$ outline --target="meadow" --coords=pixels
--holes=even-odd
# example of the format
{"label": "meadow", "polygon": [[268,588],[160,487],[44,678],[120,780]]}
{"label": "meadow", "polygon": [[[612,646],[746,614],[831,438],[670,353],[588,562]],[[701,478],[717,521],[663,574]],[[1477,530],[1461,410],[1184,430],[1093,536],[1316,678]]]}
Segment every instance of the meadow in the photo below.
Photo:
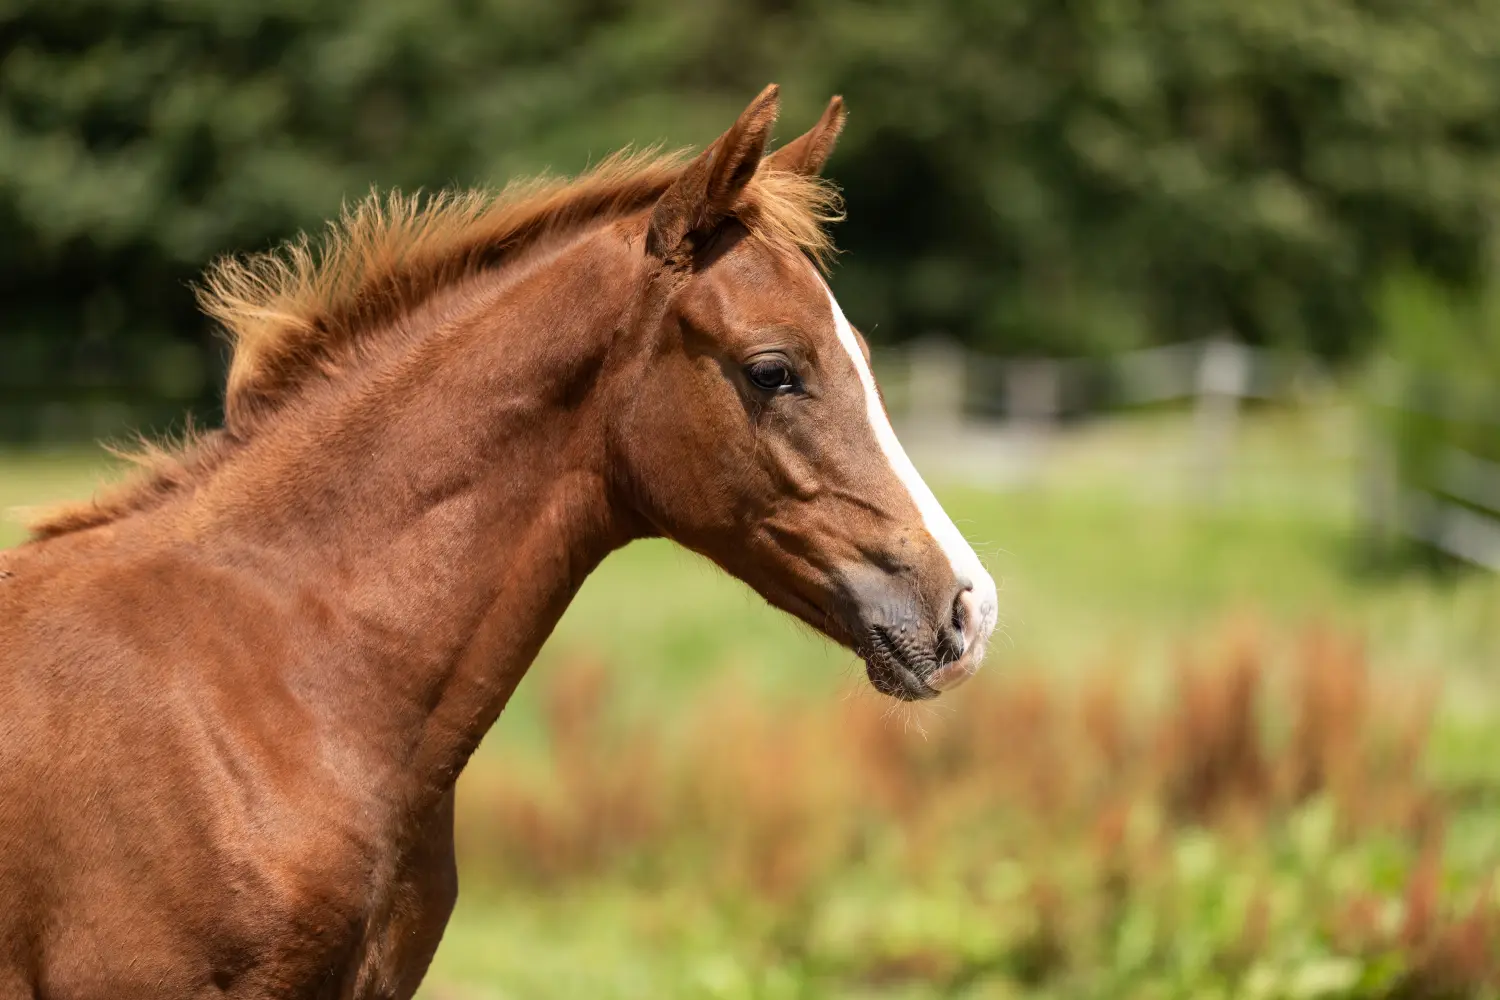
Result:
{"label": "meadow", "polygon": [[[461,902],[424,993],[435,1000],[494,997],[1460,997],[1500,995],[1500,906],[1491,877],[1500,861],[1500,677],[1500,580],[1489,574],[1375,570],[1362,564],[1356,502],[1358,436],[1351,412],[1332,401],[1251,419],[1211,494],[1192,466],[1186,422],[1165,413],[1070,432],[1035,478],[1001,491],[938,483],[939,493],[1001,580],[1005,632],[980,679],[926,707],[896,708],[870,692],[857,663],[693,556],[660,542],[638,543],[610,558],[587,584],[460,784]],[[107,466],[96,452],[0,454],[0,506],[86,495]]]}

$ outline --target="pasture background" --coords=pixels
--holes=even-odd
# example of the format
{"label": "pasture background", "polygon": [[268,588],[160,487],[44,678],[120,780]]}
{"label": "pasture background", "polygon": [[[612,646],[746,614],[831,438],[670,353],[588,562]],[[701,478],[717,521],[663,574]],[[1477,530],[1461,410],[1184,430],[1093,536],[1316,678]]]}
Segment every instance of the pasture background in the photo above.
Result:
{"label": "pasture background", "polygon": [[[1317,369],[1309,386],[1244,407],[1205,490],[1200,422],[1187,404],[1126,404],[1108,380],[1071,399],[1024,478],[921,449],[915,457],[1001,582],[1004,632],[981,679],[930,707],[893,711],[874,697],[852,658],[771,611],[740,585],[665,543],[639,543],[611,558],[586,586],[460,784],[463,899],[425,991],[428,997],[1462,997],[1499,995],[1500,577],[1427,546],[1434,500],[1482,526],[1473,552],[1499,551],[1500,466],[1500,304],[1494,224],[1500,168],[1500,2],[1014,0],[847,3],[840,0],[384,0],[342,5],[283,0],[13,0],[0,14],[0,507],[86,496],[113,468],[94,442],[217,420],[225,348],[193,308],[190,281],[215,254],[261,249],[321,222],[373,186],[495,185],[542,168],[572,171],[627,143],[705,143],[771,78],[784,85],[783,138],[807,127],[831,92],[847,96],[852,119],[829,170],[848,194],[833,285],[900,389],[902,345],[938,334],[962,346],[971,380],[952,408],[962,429],[1028,431],[1011,398],[973,374],[1008,361],[1063,358],[1106,367],[1128,350],[1216,337]],[[904,422],[925,402],[892,393]]]}

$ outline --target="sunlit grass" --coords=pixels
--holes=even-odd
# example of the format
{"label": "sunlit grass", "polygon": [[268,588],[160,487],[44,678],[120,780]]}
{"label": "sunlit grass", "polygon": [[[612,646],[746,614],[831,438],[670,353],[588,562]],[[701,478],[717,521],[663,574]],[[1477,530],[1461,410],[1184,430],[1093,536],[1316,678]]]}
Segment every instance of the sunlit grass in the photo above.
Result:
{"label": "sunlit grass", "polygon": [[1485,806],[1500,785],[1496,738],[1465,747],[1468,773],[1459,784],[1432,763],[1430,684],[1417,676],[1374,676],[1358,642],[1323,630],[1275,638],[1241,624],[1201,638],[1171,672],[1171,690],[1136,698],[1128,659],[1065,680],[1033,674],[983,676],[922,734],[895,723],[877,702],[775,698],[729,679],[683,703],[672,717],[621,723],[610,710],[623,679],[588,661],[561,664],[542,682],[550,745],[474,765],[461,781],[458,841],[468,890],[434,970],[432,997],[459,983],[478,996],[968,997],[1013,995],[1350,997],[1483,996],[1500,982],[1500,903],[1489,880],[1500,863],[1500,843]]}
{"label": "sunlit grass", "polygon": [[73,448],[68,450],[43,452],[0,451],[0,548],[21,542],[25,535],[24,528],[28,510],[60,502],[87,498],[110,475],[115,463],[100,449]]}

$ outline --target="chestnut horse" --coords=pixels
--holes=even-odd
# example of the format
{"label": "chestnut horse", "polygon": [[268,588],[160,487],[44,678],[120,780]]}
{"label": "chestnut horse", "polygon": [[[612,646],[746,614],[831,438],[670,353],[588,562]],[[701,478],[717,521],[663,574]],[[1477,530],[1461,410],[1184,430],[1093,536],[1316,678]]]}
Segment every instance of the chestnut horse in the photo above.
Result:
{"label": "chestnut horse", "polygon": [[861,341],[820,273],[838,200],[819,174],[844,121],[837,97],[811,131],[767,156],[778,93],[770,86],[696,159],[616,156],[574,182],[537,182],[493,196],[371,200],[350,213],[322,240],[214,268],[202,299],[235,341],[223,429],[151,455],[138,479],[36,525],[30,542],[0,557],[0,998],[411,997],[425,972],[456,898],[452,827],[454,782],[586,576],[607,554],[634,539],[663,535],[712,560],[778,606],[859,653],[877,689],[901,699],[930,698],[976,670],[997,617],[995,584],[917,474],[892,432]]}

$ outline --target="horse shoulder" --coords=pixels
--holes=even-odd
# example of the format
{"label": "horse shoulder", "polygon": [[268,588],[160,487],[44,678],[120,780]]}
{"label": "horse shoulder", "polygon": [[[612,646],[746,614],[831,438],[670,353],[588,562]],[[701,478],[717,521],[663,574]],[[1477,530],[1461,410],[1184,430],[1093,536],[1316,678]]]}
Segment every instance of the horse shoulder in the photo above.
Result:
{"label": "horse shoulder", "polygon": [[[184,548],[155,548],[61,539],[24,558],[8,557],[0,604],[0,740],[0,893],[16,905],[0,921],[0,967],[35,964],[59,996],[119,995],[122,983],[139,981],[154,996],[195,995],[200,988],[247,996],[284,994],[300,975],[358,961],[372,892],[369,876],[386,847],[358,818],[370,804],[347,791],[327,766],[323,736],[277,670],[268,667],[287,656],[288,630],[276,596],[253,578]],[[18,929],[47,927],[22,941]]]}

